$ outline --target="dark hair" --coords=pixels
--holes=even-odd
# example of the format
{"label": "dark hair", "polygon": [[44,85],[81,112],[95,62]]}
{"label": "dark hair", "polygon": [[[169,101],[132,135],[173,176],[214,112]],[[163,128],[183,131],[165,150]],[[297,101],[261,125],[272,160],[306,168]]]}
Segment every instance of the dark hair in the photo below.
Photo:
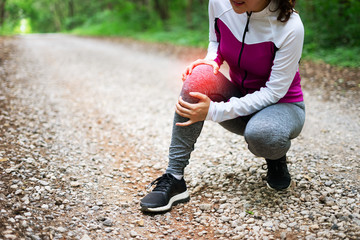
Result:
{"label": "dark hair", "polygon": [[286,22],[289,20],[290,16],[293,12],[297,12],[294,9],[296,2],[296,0],[272,0],[276,3],[274,4],[278,7],[274,10],[273,10],[274,12],[279,10],[279,14],[277,20],[282,22]]}

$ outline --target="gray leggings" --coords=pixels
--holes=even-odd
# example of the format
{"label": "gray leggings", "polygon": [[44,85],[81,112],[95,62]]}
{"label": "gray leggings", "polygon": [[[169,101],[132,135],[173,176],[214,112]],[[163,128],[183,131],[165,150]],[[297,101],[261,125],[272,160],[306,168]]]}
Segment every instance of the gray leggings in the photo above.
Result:
{"label": "gray leggings", "polygon": [[[304,124],[305,118],[305,106],[303,102],[295,103],[279,103],[271,105],[249,116],[243,116],[229,120],[220,123],[224,128],[236,134],[244,136],[250,150],[254,155],[268,159],[274,160],[285,156],[291,145],[291,140],[299,135]],[[183,84],[181,95],[185,101],[194,103],[198,100],[190,96],[188,92],[200,92],[205,94],[210,97],[212,101],[227,101],[234,96],[241,97],[242,95],[238,87],[227,79],[223,74],[219,73],[215,75],[211,74],[213,70],[212,67],[205,65],[200,65],[192,71],[200,71],[207,76],[202,79],[191,78],[191,74]],[[188,165],[191,153],[194,149],[194,145],[201,132],[204,122],[198,122],[186,127],[175,126],[175,122],[184,122],[188,120],[175,113],[172,134],[171,142],[169,150],[169,164],[166,172],[183,176],[185,167]],[[198,76],[200,74],[193,74]]]}

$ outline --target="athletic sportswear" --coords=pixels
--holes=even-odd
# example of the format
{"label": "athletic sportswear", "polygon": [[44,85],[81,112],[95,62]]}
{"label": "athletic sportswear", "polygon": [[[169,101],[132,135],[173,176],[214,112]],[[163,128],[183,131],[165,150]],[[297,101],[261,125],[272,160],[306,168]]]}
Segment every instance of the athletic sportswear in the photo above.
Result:
{"label": "athletic sportswear", "polygon": [[161,176],[151,183],[150,187],[155,184],[157,186],[140,201],[141,210],[145,212],[160,212],[169,211],[175,204],[187,202],[190,200],[189,193],[186,186],[185,180],[182,178],[179,180],[175,178],[172,174],[166,173]]}
{"label": "athletic sportswear", "polygon": [[[291,146],[291,140],[297,137],[300,133],[304,124],[305,118],[305,106],[303,102],[297,102],[295,103],[279,103],[268,106],[251,115],[238,117],[233,119],[221,122],[220,125],[229,131],[244,136],[249,149],[254,155],[268,159],[278,159],[286,155]],[[200,92],[208,95],[212,101],[222,101],[226,102],[233,96],[241,96],[240,90],[220,72],[214,76],[212,67],[208,65],[198,65],[184,82],[180,95],[184,101],[191,103],[198,102],[198,99],[189,95],[190,92]],[[197,140],[201,133],[203,127],[204,121],[197,122],[185,127],[177,126],[176,123],[190,120],[175,113],[174,117],[171,141],[169,149],[169,163],[166,172],[178,175],[184,175],[184,169],[188,165],[191,154],[194,149]],[[222,138],[222,136],[214,136],[217,138]]]}
{"label": "athletic sportswear", "polygon": [[206,59],[215,60],[219,66],[226,60],[230,68],[230,80],[242,91],[243,97],[232,97],[228,102],[211,102],[206,120],[221,122],[241,116],[247,116],[272,104],[278,103],[290,103],[303,101],[303,94],[301,89],[298,65],[301,57],[304,35],[304,28],[298,13],[292,13],[289,20],[284,23],[277,20],[278,14],[272,2],[263,11],[238,14],[233,10],[229,0],[209,0],[209,20],[210,24],[208,53]]}

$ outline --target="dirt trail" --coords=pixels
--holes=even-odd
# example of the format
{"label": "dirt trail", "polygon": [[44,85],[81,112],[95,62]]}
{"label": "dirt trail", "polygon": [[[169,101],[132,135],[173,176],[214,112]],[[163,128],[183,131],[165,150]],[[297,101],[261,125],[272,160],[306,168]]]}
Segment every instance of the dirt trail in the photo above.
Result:
{"label": "dirt trail", "polygon": [[[138,209],[139,199],[145,194],[144,187],[162,173],[166,166],[174,105],[181,86],[180,74],[191,58],[195,58],[197,54],[185,58],[160,48],[148,45],[51,34],[22,36],[7,42],[16,45],[16,50],[3,68],[2,102],[8,103],[7,109],[2,108],[1,160],[1,180],[0,210],[4,209],[0,231],[0,238],[11,239],[11,235],[28,239],[114,239],[136,238],[141,239],[232,239],[251,238],[255,239],[285,237],[290,239],[305,238],[357,238],[360,227],[359,199],[360,171],[358,160],[360,156],[360,104],[352,98],[337,95],[336,101],[322,101],[323,96],[330,96],[320,88],[316,90],[305,87],[307,119],[302,135],[294,140],[289,155],[292,173],[297,183],[292,193],[273,194],[266,190],[261,179],[265,173],[261,171],[262,161],[249,153],[242,138],[230,134],[214,123],[207,123],[199,140],[186,176],[192,193],[191,203],[176,207],[172,212],[161,215],[143,215]],[[27,179],[25,166],[29,162],[40,169],[32,183]],[[32,159],[24,163],[23,175],[6,169],[13,169],[25,159]],[[5,201],[19,201],[21,206],[13,207]],[[7,149],[12,143],[24,147],[11,150]],[[34,144],[33,136],[41,138],[42,144]],[[303,83],[311,85],[311,79],[306,76]],[[269,197],[264,203],[260,199],[265,196]],[[329,211],[329,215],[323,215],[322,211]],[[22,212],[32,213],[23,217]],[[23,209],[20,214],[14,210]],[[45,184],[40,179],[50,182]]]}

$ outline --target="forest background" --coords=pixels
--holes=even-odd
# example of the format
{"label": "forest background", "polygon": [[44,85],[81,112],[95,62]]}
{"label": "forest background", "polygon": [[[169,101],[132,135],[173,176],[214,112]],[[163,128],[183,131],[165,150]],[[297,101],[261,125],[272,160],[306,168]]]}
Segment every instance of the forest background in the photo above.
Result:
{"label": "forest background", "polygon": [[[0,0],[0,35],[7,35],[33,33],[51,33],[58,32],[82,35],[130,37],[134,39],[157,42],[164,42],[181,45],[206,48],[208,43],[208,1],[204,0],[104,0],[100,1],[90,0]],[[305,27],[305,40],[303,58],[323,61],[330,64],[343,67],[360,68],[360,0],[297,0],[296,10],[300,13]]]}

